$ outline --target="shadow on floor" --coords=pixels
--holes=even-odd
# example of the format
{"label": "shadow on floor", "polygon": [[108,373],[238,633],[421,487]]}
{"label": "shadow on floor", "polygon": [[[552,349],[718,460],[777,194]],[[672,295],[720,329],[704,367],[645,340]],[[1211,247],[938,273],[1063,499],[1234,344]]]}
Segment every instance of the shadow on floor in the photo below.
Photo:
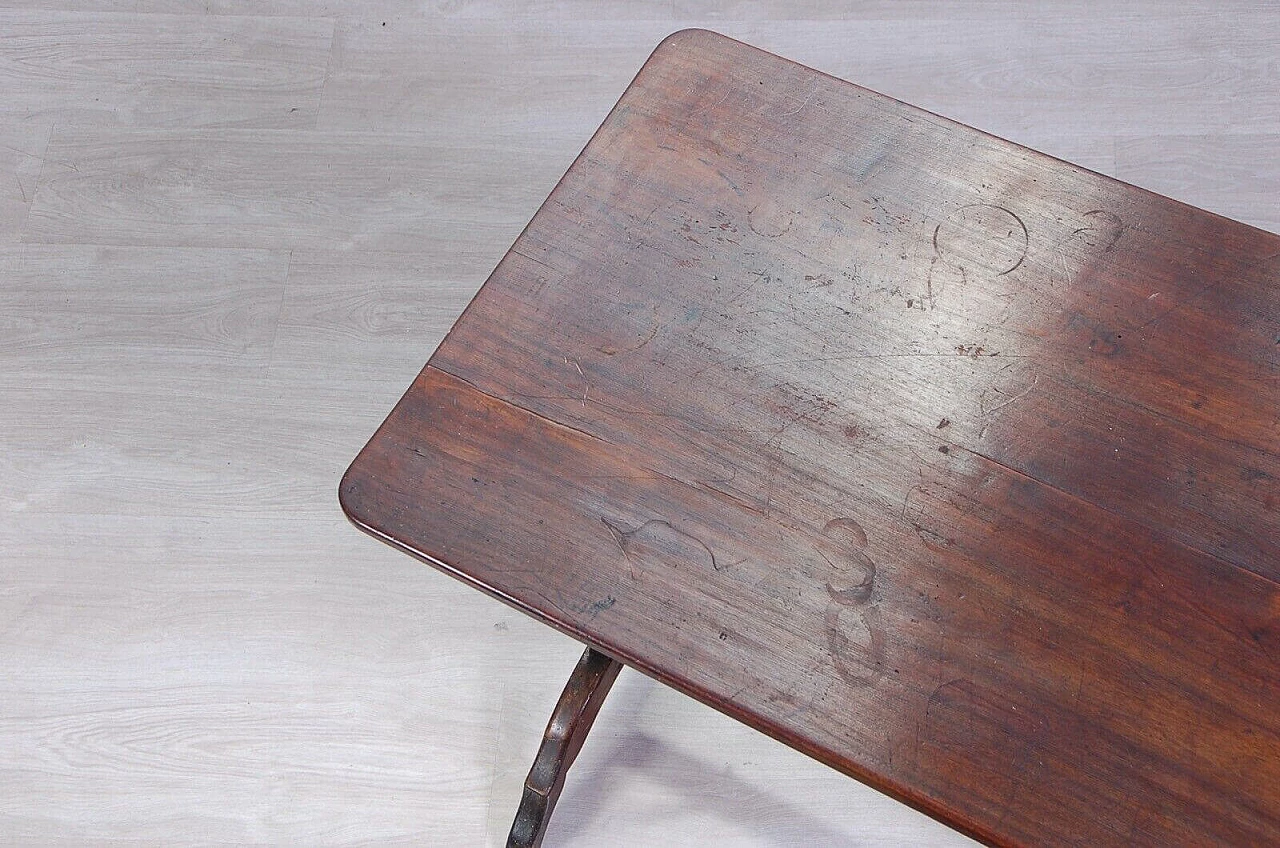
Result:
{"label": "shadow on floor", "polygon": [[[610,745],[604,751],[594,750],[589,761],[580,761],[570,772],[564,793],[548,828],[547,845],[567,844],[585,831],[584,826],[596,820],[608,805],[607,799],[638,774],[656,784],[665,784],[685,799],[688,808],[701,810],[720,820],[757,830],[759,841],[769,845],[859,845],[855,834],[840,830],[742,780],[713,763],[694,757],[643,731],[635,730],[609,740],[587,738],[588,751],[594,742]],[[637,728],[642,705],[659,684],[628,670],[605,706],[601,721]],[[621,843],[643,842],[643,834],[618,834]]]}

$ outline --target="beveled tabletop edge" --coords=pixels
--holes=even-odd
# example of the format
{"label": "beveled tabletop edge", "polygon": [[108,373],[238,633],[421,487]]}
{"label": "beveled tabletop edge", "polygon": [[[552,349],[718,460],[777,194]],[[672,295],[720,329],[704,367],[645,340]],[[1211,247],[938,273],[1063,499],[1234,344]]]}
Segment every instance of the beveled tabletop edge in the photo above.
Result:
{"label": "beveled tabletop edge", "polygon": [[[440,559],[399,540],[381,528],[375,517],[361,515],[358,505],[348,499],[348,479],[360,459],[359,454],[339,482],[339,503],[348,520],[361,531],[528,616],[552,629],[618,661],[626,666],[799,752],[848,777],[852,778],[982,844],[994,846],[1012,845],[979,823],[939,804],[938,800],[907,785],[898,783],[872,770],[857,768],[855,764],[812,742],[800,734],[739,707],[731,701],[662,670],[627,648],[592,635],[568,621],[554,617],[515,597],[499,590]],[[428,362],[408,391],[412,390],[423,375],[436,368]],[[500,403],[506,402],[473,388],[476,393]],[[564,426],[553,420],[542,418],[555,426]],[[523,413],[536,414],[512,404]],[[376,431],[369,443],[378,439]]]}
{"label": "beveled tabletop edge", "polygon": [[[940,809],[935,800],[906,786],[899,785],[875,773],[851,767],[850,763],[781,726],[775,725],[752,713],[745,712],[723,698],[666,674],[626,650],[625,646],[607,644],[592,638],[571,623],[555,619],[523,602],[492,587],[424,551],[399,540],[381,528],[378,516],[360,515],[360,504],[348,501],[346,483],[352,469],[348,469],[339,490],[339,500],[346,515],[357,527],[388,543],[580,641],[584,642],[654,678],[840,771],[864,782],[976,839],[993,844],[1004,844],[999,836],[973,821],[955,817],[954,811]],[[1212,217],[1274,237],[1273,233],[1200,209],[1024,146],[876,92],[870,92],[932,120],[963,128],[1017,149],[1107,181]],[[676,32],[664,39],[654,53],[680,39],[712,38],[734,40],[707,30],[691,29]],[[498,403],[502,403],[554,425],[577,431],[574,427],[544,416],[519,404],[499,398],[472,386],[472,390]],[[554,194],[616,112],[617,103],[575,159],[574,163],[552,190]],[[423,377],[433,370],[465,382],[465,378],[432,364],[435,353],[405,394],[410,395]],[[449,338],[485,290],[483,285],[441,343],[440,349],[448,344]],[[856,88],[861,87],[783,58],[789,64]],[[373,445],[386,426],[385,422],[368,442]],[[522,239],[532,223],[532,217],[516,241]],[[734,41],[760,54],[768,52]],[[1261,263],[1275,258],[1278,254],[1255,260]],[[1213,552],[1196,552],[1217,558]],[[353,469],[360,461],[359,455],[352,464]]]}

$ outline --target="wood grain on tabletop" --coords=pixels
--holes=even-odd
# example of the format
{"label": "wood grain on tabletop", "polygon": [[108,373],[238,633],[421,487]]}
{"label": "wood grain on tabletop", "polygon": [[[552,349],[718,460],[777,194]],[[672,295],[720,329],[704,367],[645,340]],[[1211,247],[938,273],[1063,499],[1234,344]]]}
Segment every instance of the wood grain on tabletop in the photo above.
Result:
{"label": "wood grain on tabletop", "polygon": [[[0,682],[0,842],[39,844],[96,841],[338,842],[500,844],[553,702],[581,650],[575,642],[350,530],[332,500],[338,477],[664,35],[700,23],[981,128],[1271,230],[1280,94],[1275,78],[1276,10],[1270,3],[820,3],[377,2],[202,0],[0,0],[0,515],[0,651],[13,660]],[[624,672],[571,776],[547,844],[599,845],[624,831],[632,844],[970,844],[963,836],[645,677]],[[1200,477],[1188,489],[1189,535],[1212,537],[1223,509]],[[1132,520],[1149,522],[1156,511],[1127,500]],[[1223,446],[1214,468],[1238,460],[1242,447]],[[1233,542],[1235,557],[1267,540]],[[1036,399],[1042,384],[995,417]]]}
{"label": "wood grain on tabletop", "polygon": [[1280,289],[1280,237],[1100,177],[700,29],[666,38],[348,473],[340,492],[349,515],[373,533],[824,761],[993,844],[1258,844],[1280,840],[1280,661],[1280,452]]}

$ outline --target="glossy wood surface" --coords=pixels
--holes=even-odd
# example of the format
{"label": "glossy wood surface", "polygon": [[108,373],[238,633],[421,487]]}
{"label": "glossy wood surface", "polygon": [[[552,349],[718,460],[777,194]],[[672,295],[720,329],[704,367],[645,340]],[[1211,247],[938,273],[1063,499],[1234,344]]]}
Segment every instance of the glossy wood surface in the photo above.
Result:
{"label": "glossy wood surface", "polygon": [[374,533],[737,718],[993,844],[1265,844],[1280,841],[1280,586],[1280,456],[1280,238],[1092,174],[707,32],[689,31],[665,40],[346,476],[340,491],[348,515]]}
{"label": "glossy wood surface", "polygon": [[[334,496],[339,479],[664,35],[698,24],[1049,153],[1274,232],[1280,231],[1279,5],[1267,0],[1052,0],[855,0],[422,0],[0,0],[0,463],[0,657],[0,842],[25,846],[214,844],[503,846],[548,717],[582,644],[349,527]],[[571,774],[546,838],[547,846],[963,848],[973,841],[652,679],[630,669],[621,674]]]}

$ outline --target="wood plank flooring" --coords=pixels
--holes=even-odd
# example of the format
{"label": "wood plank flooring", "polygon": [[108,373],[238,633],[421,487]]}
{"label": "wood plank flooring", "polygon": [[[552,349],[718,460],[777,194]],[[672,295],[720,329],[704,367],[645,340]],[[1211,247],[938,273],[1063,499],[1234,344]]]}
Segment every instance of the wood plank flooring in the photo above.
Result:
{"label": "wood plank flooring", "polygon": [[[1280,8],[1273,3],[931,2],[588,2],[584,0],[341,3],[336,0],[0,0],[0,657],[0,844],[502,844],[547,715],[580,650],[576,644],[366,537],[347,524],[336,505],[337,480],[661,37],[683,26],[702,25],[1080,164],[1273,231],[1280,230]],[[624,671],[571,776],[546,845],[967,845],[965,838],[639,675]]]}

